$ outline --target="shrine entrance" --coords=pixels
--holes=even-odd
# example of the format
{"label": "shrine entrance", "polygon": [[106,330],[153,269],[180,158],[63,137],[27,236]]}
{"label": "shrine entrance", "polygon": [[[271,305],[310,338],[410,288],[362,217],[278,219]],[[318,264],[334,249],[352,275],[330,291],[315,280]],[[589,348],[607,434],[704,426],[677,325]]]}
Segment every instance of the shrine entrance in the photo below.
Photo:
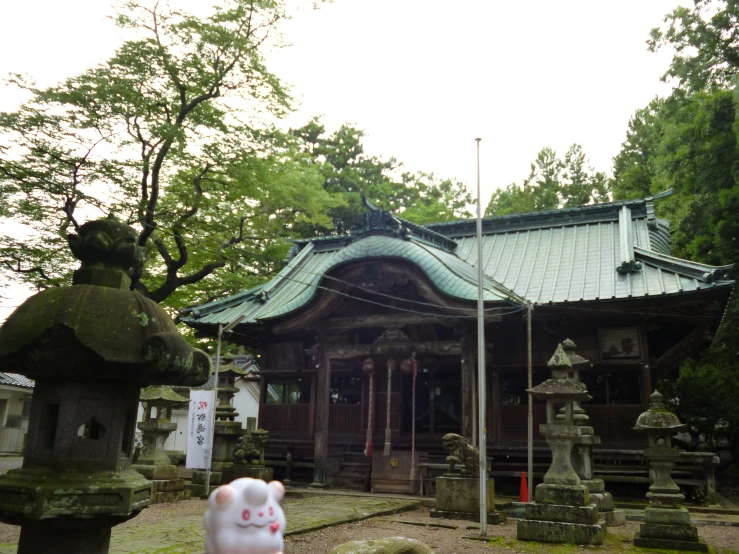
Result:
{"label": "shrine entrance", "polygon": [[[454,368],[439,366],[427,366],[419,365],[415,395],[416,404],[415,411],[415,433],[443,435],[447,433],[461,433],[461,391],[460,368]],[[400,403],[401,435],[410,435],[412,431],[413,410],[412,403],[413,396],[412,375],[402,375],[402,394],[404,401]]]}

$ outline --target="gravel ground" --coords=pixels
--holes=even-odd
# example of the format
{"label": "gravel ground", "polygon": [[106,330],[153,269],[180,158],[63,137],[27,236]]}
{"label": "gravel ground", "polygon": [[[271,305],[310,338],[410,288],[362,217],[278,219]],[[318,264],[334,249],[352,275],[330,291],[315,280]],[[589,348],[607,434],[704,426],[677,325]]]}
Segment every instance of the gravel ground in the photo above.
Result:
{"label": "gravel ground", "polygon": [[[634,533],[638,530],[638,522],[629,522],[623,527],[609,529],[610,539],[605,547],[575,547],[567,545],[546,545],[516,541],[516,523],[514,519],[501,526],[489,526],[490,543],[468,540],[463,536],[479,533],[472,522],[431,519],[426,508],[391,516],[374,518],[360,522],[333,527],[310,533],[288,537],[284,554],[326,554],[335,546],[351,540],[374,539],[396,536],[413,538],[429,544],[439,554],[489,554],[493,553],[554,554],[571,554],[575,551],[625,552],[630,550]],[[185,517],[204,514],[206,507],[206,500],[195,499],[174,504],[158,504],[144,510],[136,517],[115,528],[123,529]],[[701,525],[698,529],[701,537],[720,554],[739,553],[739,527]],[[19,527],[0,524],[0,544],[18,542]],[[403,524],[402,520],[429,525],[423,526]],[[445,525],[457,527],[452,529],[432,526]],[[633,552],[647,553],[642,549]]]}
{"label": "gravel ground", "polygon": [[[421,509],[393,516],[375,518],[356,523],[338,526],[303,535],[288,537],[284,554],[328,553],[333,547],[352,540],[375,539],[396,536],[402,536],[419,540],[429,545],[439,554],[543,553],[554,554],[570,554],[575,551],[625,552],[632,549],[634,533],[638,530],[639,522],[629,522],[624,526],[610,529],[608,543],[602,547],[576,547],[569,545],[549,545],[516,541],[516,520],[510,520],[501,526],[489,526],[488,533],[492,540],[490,543],[465,539],[464,535],[479,534],[478,528],[471,522],[456,521],[430,518],[427,510]],[[722,554],[739,551],[739,528],[722,526],[699,526],[699,533],[714,549]],[[456,526],[456,529],[408,525],[400,521],[410,521],[418,523]],[[634,552],[645,553],[649,551],[634,548]]]}

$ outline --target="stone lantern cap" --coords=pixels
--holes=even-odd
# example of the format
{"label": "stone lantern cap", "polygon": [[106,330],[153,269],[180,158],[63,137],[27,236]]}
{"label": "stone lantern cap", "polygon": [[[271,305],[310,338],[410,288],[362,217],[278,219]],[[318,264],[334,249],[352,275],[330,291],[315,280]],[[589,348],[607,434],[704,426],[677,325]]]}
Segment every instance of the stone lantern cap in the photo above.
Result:
{"label": "stone lantern cap", "polygon": [[680,422],[677,416],[666,408],[663,395],[656,390],[650,397],[650,406],[648,410],[640,414],[634,427],[635,430],[648,432],[663,431],[668,431],[676,433],[685,430],[688,426]]}
{"label": "stone lantern cap", "polygon": [[223,363],[219,365],[219,374],[232,373],[239,375],[247,375],[248,372],[243,369],[236,364],[233,357],[227,356],[223,356]]}
{"label": "stone lantern cap", "polygon": [[569,358],[565,352],[562,344],[560,344],[547,365],[552,371],[552,377],[532,388],[527,390],[532,396],[546,400],[559,401],[584,401],[590,399],[589,395],[584,384],[572,380],[568,378],[568,371],[572,371],[572,364]]}
{"label": "stone lantern cap", "polygon": [[85,223],[80,227],[79,234],[68,236],[70,248],[82,265],[75,273],[72,286],[49,288],[29,298],[10,315],[0,330],[0,366],[13,367],[15,372],[36,380],[46,378],[62,381],[116,382],[121,381],[142,386],[157,384],[199,385],[207,380],[211,370],[210,358],[203,352],[193,348],[180,336],[174,323],[166,312],[157,303],[130,289],[129,270],[141,260],[141,249],[136,242],[136,231],[113,218]]}
{"label": "stone lantern cap", "polygon": [[188,399],[178,394],[168,386],[153,386],[142,389],[140,396],[140,401],[145,402],[154,402],[159,401],[165,403],[189,403]]}
{"label": "stone lantern cap", "polygon": [[569,359],[573,369],[583,369],[591,367],[591,361],[581,356],[574,351],[577,347],[574,341],[568,338],[562,344],[563,349]]}

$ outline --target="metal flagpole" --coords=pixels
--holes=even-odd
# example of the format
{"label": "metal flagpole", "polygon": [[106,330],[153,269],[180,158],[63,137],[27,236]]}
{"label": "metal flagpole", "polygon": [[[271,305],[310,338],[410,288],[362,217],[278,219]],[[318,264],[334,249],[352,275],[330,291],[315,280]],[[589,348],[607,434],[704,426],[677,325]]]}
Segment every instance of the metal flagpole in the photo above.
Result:
{"label": "metal flagpole", "polygon": [[[528,485],[529,501],[531,501],[531,497],[533,493],[533,402],[530,392],[528,395],[528,418],[527,457]],[[532,307],[529,303],[527,313],[527,356],[528,360],[527,365],[528,389],[533,388],[532,369]]]}
{"label": "metal flagpole", "polygon": [[486,430],[485,420],[486,408],[485,342],[484,317],[482,250],[482,210],[480,180],[480,144],[481,138],[476,138],[477,148],[477,216],[478,274],[478,428],[479,438],[478,443],[480,458],[479,493],[480,497],[480,536],[487,536],[487,514],[488,510],[487,501]]}
{"label": "metal flagpole", "polygon": [[217,395],[222,337],[223,333],[231,330],[244,319],[245,315],[242,315],[224,327],[220,323],[218,327],[218,333],[216,357],[213,391],[212,409],[210,425],[210,439],[209,458],[208,465],[206,469],[205,484],[205,497],[208,498],[210,491],[210,480],[212,460],[214,444],[215,418],[215,414],[217,402]]}

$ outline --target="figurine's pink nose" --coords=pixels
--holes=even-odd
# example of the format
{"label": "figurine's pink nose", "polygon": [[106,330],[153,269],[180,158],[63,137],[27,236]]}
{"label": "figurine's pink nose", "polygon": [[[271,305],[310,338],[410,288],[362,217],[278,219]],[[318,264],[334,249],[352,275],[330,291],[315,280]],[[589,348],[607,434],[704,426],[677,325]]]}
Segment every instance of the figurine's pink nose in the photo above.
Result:
{"label": "figurine's pink nose", "polygon": [[260,512],[258,513],[259,517],[263,517],[264,513],[263,515],[263,512]]}
{"label": "figurine's pink nose", "polygon": [[280,528],[280,523],[276,521],[270,524],[270,530],[274,533],[276,533]]}

